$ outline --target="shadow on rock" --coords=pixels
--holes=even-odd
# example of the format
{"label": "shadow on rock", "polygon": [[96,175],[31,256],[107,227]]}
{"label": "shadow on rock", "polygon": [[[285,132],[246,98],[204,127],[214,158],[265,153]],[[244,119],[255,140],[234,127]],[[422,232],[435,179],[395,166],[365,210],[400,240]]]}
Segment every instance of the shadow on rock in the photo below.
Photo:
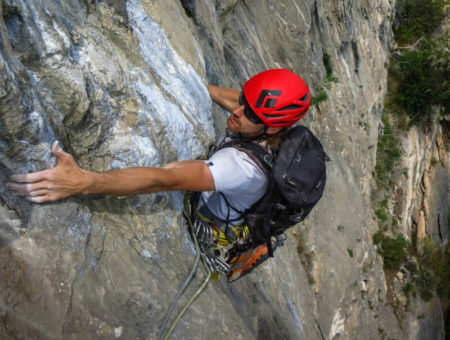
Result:
{"label": "shadow on rock", "polygon": [[5,248],[11,244],[14,240],[20,237],[20,234],[12,227],[8,224],[5,222],[0,222],[0,249]]}

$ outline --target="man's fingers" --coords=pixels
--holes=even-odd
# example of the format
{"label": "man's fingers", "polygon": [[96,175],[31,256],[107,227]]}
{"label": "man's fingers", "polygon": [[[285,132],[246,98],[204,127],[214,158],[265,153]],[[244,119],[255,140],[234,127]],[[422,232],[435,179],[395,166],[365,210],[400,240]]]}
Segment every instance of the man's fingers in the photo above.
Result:
{"label": "man's fingers", "polygon": [[42,191],[33,192],[32,195],[27,196],[24,198],[31,202],[38,203],[56,201],[67,197],[67,196],[56,194],[58,193],[53,192],[50,190],[40,190]]}
{"label": "man's fingers", "polygon": [[19,187],[13,187],[15,188],[10,190],[17,196],[22,196],[27,200],[34,203],[38,203],[54,201],[65,197],[60,195],[59,195],[51,190],[46,188],[34,190],[31,191],[25,188],[27,185],[20,184]]}
{"label": "man's fingers", "polygon": [[44,170],[42,171],[33,173],[23,174],[16,174],[11,176],[10,179],[12,182],[21,183],[32,183],[41,181],[47,179],[46,176],[48,174],[48,170]]}
{"label": "man's fingers", "polygon": [[48,195],[44,195],[40,196],[29,196],[25,197],[25,199],[31,202],[36,203],[41,203],[50,201],[55,200]]}
{"label": "man's fingers", "polygon": [[39,192],[44,189],[48,191],[49,187],[48,188],[48,183],[44,181],[45,182],[29,183],[8,183],[7,187],[10,190],[16,195],[21,196],[28,196],[30,195],[34,192]]}
{"label": "man's fingers", "polygon": [[58,159],[58,161],[62,160],[63,157],[71,156],[70,154],[66,152],[60,147],[59,142],[60,141],[55,141],[53,144],[52,148],[52,152]]}
{"label": "man's fingers", "polygon": [[49,194],[50,193],[48,189],[39,189],[41,190],[36,190],[29,192],[29,195],[27,196],[32,197],[45,196]]}
{"label": "man's fingers", "polygon": [[55,154],[60,150],[62,150],[59,145],[59,141],[56,140],[56,142],[55,140],[52,146],[52,153]]}

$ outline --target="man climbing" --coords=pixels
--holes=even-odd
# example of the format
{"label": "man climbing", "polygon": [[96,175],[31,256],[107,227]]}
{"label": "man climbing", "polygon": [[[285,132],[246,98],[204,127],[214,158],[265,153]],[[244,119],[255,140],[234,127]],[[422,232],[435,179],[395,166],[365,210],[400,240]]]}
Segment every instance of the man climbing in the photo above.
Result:
{"label": "man climbing", "polygon": [[[13,194],[24,197],[29,201],[37,203],[60,200],[73,195],[102,194],[120,196],[132,195],[162,191],[177,191],[181,190],[201,192],[200,198],[195,202],[197,214],[193,219],[202,250],[212,269],[225,273],[234,278],[240,277],[248,259],[258,253],[267,257],[268,248],[264,244],[242,257],[242,246],[237,253],[235,244],[244,244],[250,236],[247,228],[243,224],[243,214],[266,193],[269,182],[268,172],[256,157],[234,145],[227,147],[226,143],[232,140],[240,139],[258,144],[264,148],[269,154],[279,146],[288,127],[295,123],[306,114],[310,103],[310,95],[307,85],[297,74],[284,69],[274,69],[257,74],[245,83],[242,91],[210,85],[207,87],[213,101],[231,113],[227,121],[227,131],[221,138],[216,146],[216,151],[206,161],[198,160],[177,161],[162,167],[133,167],[101,173],[92,172],[81,169],[76,163],[71,155],[62,150],[57,141],[53,144],[52,151],[58,160],[57,167],[34,173],[13,175],[7,185]],[[232,268],[239,270],[232,274]]]}

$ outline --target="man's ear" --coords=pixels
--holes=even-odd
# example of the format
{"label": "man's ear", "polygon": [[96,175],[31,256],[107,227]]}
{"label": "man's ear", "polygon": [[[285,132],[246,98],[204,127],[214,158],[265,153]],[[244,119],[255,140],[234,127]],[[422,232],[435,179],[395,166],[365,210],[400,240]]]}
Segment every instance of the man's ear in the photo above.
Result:
{"label": "man's ear", "polygon": [[273,135],[279,132],[282,128],[280,127],[268,127],[266,131],[266,134],[271,135]]}

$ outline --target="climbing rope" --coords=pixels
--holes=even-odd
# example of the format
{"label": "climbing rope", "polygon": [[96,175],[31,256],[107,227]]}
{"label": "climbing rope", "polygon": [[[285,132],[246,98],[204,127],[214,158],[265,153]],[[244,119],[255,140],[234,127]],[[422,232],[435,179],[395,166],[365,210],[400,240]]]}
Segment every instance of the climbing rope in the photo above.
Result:
{"label": "climbing rope", "polygon": [[[166,327],[171,315],[177,304],[179,299],[191,282],[194,276],[197,269],[200,257],[201,252],[199,244],[193,228],[191,219],[187,218],[189,229],[193,238],[196,250],[196,257],[194,265],[179,291],[173,301],[164,319],[163,323],[159,332],[158,331],[157,340],[166,340],[170,337],[179,321],[190,306],[201,293],[207,285],[210,279],[212,274],[208,266],[205,262],[204,258],[202,256],[202,261],[205,268],[207,272],[207,275],[203,283],[200,287],[194,294],[187,302],[181,310],[176,318],[172,323],[169,329],[165,335],[164,334]],[[189,209],[185,203],[185,214],[189,215]]]}
{"label": "climbing rope", "polygon": [[198,264],[200,258],[200,254],[198,251],[197,253],[194,265],[190,273],[183,284],[183,285],[174,299],[165,317],[162,325],[160,331],[159,331],[157,336],[157,340],[161,340],[163,336],[168,322],[173,311],[177,304],[179,299],[192,280],[195,274]]}

